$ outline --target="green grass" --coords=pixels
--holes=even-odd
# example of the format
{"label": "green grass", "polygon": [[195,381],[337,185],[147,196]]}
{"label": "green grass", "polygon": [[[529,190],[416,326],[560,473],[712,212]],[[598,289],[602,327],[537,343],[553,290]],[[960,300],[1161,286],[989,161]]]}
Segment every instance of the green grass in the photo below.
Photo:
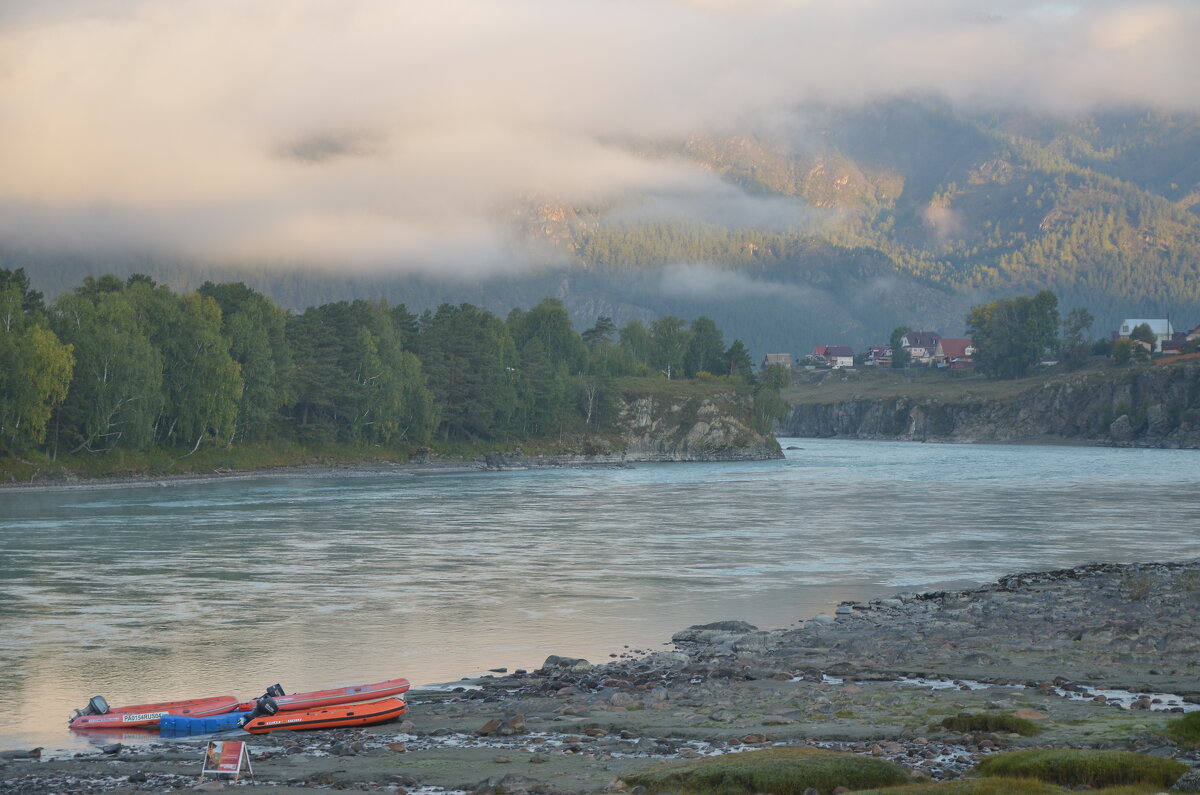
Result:
{"label": "green grass", "polygon": [[993,779],[963,779],[941,782],[924,782],[902,786],[873,790],[859,791],[855,795],[1057,795],[1062,792],[1062,788],[1034,779]]}
{"label": "green grass", "polygon": [[[927,782],[875,790],[857,790],[855,795],[1060,795],[1074,790],[1030,778],[968,778],[941,782]],[[1136,784],[1087,790],[1105,795],[1153,795],[1162,789],[1156,785]]]}
{"label": "green grass", "polygon": [[1031,721],[1010,714],[968,713],[961,713],[955,716],[946,718],[941,722],[941,726],[946,729],[959,732],[973,732],[977,731],[1015,733],[1025,736],[1032,736],[1040,733],[1041,728]]}
{"label": "green grass", "polygon": [[1095,788],[1141,784],[1166,788],[1188,769],[1187,765],[1179,761],[1130,752],[1081,749],[1037,749],[1002,754],[986,758],[976,768],[981,775],[1037,779],[1062,786]]}
{"label": "green grass", "polygon": [[749,388],[738,379],[716,377],[697,379],[688,379],[678,378],[669,380],[659,376],[647,376],[643,377],[623,377],[618,380],[618,386],[623,394],[633,397],[650,397],[670,399],[710,398],[721,395],[729,396],[750,394]]}
{"label": "green grass", "polygon": [[890,762],[859,755],[816,749],[778,747],[665,765],[625,775],[624,780],[632,786],[643,786],[650,792],[701,793],[708,795],[750,795],[754,793],[768,793],[772,795],[800,795],[810,787],[825,795],[841,785],[853,790],[907,783],[911,778],[903,767]]}
{"label": "green grass", "polygon": [[1179,719],[1170,721],[1167,725],[1166,732],[1168,736],[1182,744],[1200,745],[1200,710],[1190,713]]}

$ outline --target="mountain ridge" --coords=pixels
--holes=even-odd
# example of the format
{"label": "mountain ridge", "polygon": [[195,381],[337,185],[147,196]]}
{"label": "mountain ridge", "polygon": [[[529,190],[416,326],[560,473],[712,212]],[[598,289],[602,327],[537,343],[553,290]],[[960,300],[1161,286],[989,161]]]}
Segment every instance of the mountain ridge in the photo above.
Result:
{"label": "mountain ridge", "polygon": [[502,313],[514,306],[530,307],[547,295],[562,298],[581,329],[604,313],[622,322],[665,314],[708,315],[756,351],[805,351],[817,344],[865,345],[882,342],[896,324],[960,334],[971,304],[1051,288],[1064,310],[1084,306],[1098,319],[1091,335],[1104,337],[1123,317],[1173,315],[1189,326],[1200,318],[1200,115],[1129,109],[1068,117],[970,112],[928,97],[902,96],[854,108],[812,107],[801,110],[799,123],[784,132],[729,134],[629,146],[643,156],[688,162],[717,176],[730,192],[722,196],[630,197],[601,206],[578,206],[551,198],[526,197],[505,210],[518,240],[515,260],[542,263],[500,275],[451,280],[425,275],[281,269],[265,265],[222,266],[168,261],[155,257],[55,256],[0,247],[0,267],[26,266],[36,286],[52,294],[78,282],[81,272],[147,273],[180,289],[208,281],[245,281],[293,310],[338,298],[381,297],[419,311],[445,303],[473,302]]}

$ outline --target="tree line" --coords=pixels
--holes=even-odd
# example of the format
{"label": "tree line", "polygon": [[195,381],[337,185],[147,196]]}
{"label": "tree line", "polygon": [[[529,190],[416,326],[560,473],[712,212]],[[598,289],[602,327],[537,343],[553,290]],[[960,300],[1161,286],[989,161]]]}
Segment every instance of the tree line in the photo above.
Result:
{"label": "tree line", "polygon": [[[1149,359],[1156,337],[1148,322],[1135,326],[1127,338],[1090,340],[1087,334],[1095,320],[1086,308],[1074,308],[1060,318],[1058,297],[1048,289],[1034,295],[995,300],[973,307],[966,318],[967,332],[977,350],[974,357],[979,372],[994,378],[1018,378],[1026,376],[1040,363],[1050,357],[1070,369],[1078,368],[1095,355],[1107,356],[1118,366],[1132,361]],[[1200,342],[1192,341],[1180,351],[1187,354],[1200,349]],[[897,334],[910,330],[899,327],[893,334],[893,348],[899,351]],[[893,366],[904,367],[908,361],[893,355]]]}
{"label": "tree line", "polygon": [[[181,295],[145,276],[85,278],[82,284],[47,304],[21,268],[0,270],[0,455],[14,456],[38,449],[52,456],[159,448],[190,454],[204,445],[287,440],[303,444],[346,443],[420,446],[435,442],[533,439],[569,432],[603,432],[612,427],[622,404],[618,378],[657,375],[667,379],[724,378],[747,386],[757,382],[747,348],[739,339],[726,347],[721,331],[710,318],[661,317],[648,325],[636,320],[620,329],[606,316],[582,333],[576,332],[561,301],[549,298],[529,310],[513,309],[504,320],[477,306],[445,304],[419,315],[382,301],[340,301],[291,314],[243,283],[209,283]],[[776,379],[764,379],[759,389],[777,389]]]}

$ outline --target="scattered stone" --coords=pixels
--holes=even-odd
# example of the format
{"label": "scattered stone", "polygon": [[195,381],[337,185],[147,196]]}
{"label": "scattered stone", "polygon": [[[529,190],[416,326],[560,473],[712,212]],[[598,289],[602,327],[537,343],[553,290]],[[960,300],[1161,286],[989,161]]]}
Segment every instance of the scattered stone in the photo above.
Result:
{"label": "scattered stone", "polygon": [[595,667],[585,659],[579,658],[562,657],[557,655],[550,655],[543,664],[542,671],[552,672],[556,670],[564,670],[574,673],[579,674],[588,673]]}
{"label": "scattered stone", "polygon": [[1200,768],[1195,768],[1183,774],[1174,784],[1170,789],[1169,792],[1194,793],[1200,793]]}
{"label": "scattered stone", "polygon": [[0,760],[7,759],[40,759],[43,750],[42,746],[27,750],[14,750],[0,751]]}

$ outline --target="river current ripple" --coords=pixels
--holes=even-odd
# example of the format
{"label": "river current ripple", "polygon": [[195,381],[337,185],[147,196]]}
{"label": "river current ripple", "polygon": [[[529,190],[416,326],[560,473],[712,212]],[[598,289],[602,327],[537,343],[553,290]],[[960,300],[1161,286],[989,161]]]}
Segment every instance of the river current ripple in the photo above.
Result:
{"label": "river current ripple", "polygon": [[654,649],[689,624],[736,618],[775,628],[830,610],[840,600],[982,584],[1009,573],[1096,563],[1200,558],[1200,452],[1073,447],[942,445],[785,439],[786,460],[719,464],[648,464],[626,469],[576,469],[432,475],[288,475],[195,484],[0,493],[0,706],[8,717],[0,731],[0,748],[79,746],[64,727],[71,709],[102,693],[113,704],[224,694],[252,697],[274,682],[299,691],[404,676],[416,683],[446,682],[496,666],[535,668],[550,652],[600,660],[630,648]]}

